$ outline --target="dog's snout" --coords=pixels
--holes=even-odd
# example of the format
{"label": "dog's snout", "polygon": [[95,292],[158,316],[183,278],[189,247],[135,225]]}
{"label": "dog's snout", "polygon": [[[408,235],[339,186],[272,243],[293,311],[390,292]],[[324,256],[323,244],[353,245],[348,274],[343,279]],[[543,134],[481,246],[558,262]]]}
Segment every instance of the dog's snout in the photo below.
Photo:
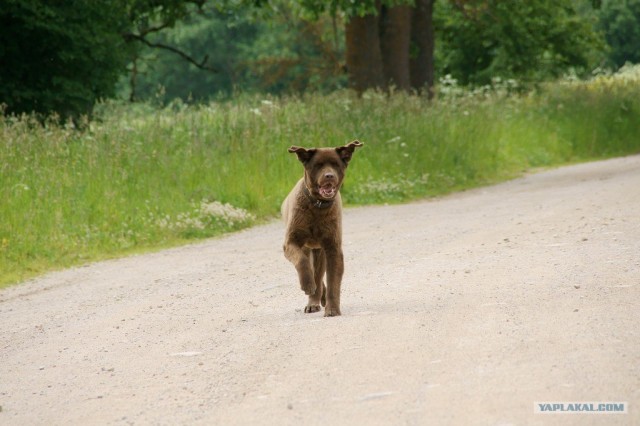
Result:
{"label": "dog's snout", "polygon": [[324,174],[324,178],[330,180],[336,179],[335,178],[335,174],[331,172],[327,172]]}

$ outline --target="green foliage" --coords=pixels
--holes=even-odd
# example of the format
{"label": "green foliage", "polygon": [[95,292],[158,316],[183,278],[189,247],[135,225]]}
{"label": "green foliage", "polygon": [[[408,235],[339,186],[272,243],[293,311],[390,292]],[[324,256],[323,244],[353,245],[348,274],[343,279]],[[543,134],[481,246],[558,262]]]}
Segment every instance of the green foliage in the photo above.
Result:
{"label": "green foliage", "polygon": [[343,17],[364,16],[368,14],[378,15],[381,6],[414,5],[415,0],[224,0],[216,2],[218,8],[226,13],[233,15],[237,14],[258,13],[271,18],[277,15],[283,10],[293,9],[306,19],[314,20],[318,19],[327,14],[331,17]]}
{"label": "green foliage", "polygon": [[325,13],[329,13],[332,17],[340,13],[348,17],[357,16],[364,16],[368,14],[377,14],[381,5],[390,6],[405,4],[413,4],[415,0],[332,0],[328,1],[320,0],[298,0],[294,2],[299,4],[308,14],[316,19]]}
{"label": "green foliage", "polygon": [[116,0],[108,2],[87,0],[77,0],[68,2],[41,0],[4,0],[0,9],[0,93],[0,103],[5,104],[5,112],[18,114],[35,112],[43,115],[56,114],[63,119],[69,117],[77,118],[81,115],[90,113],[96,100],[114,95],[116,83],[124,71],[126,63],[136,46],[132,44],[132,26],[142,33],[172,26],[187,15],[191,4],[202,4],[201,0]]}
{"label": "green foliage", "polygon": [[640,0],[604,0],[599,13],[600,19],[600,26],[604,32],[607,42],[610,47],[610,52],[609,57],[612,64],[617,68],[628,62],[633,63],[640,63]]}
{"label": "green foliage", "polygon": [[[163,103],[177,98],[203,101],[240,92],[298,93],[305,91],[331,91],[345,86],[343,23],[350,17],[376,12],[380,5],[411,4],[410,0],[330,0],[225,0],[217,2],[202,0],[134,0],[53,2],[46,0],[4,0],[0,9],[0,101],[4,113],[36,112],[44,116],[53,112],[63,119],[89,113],[97,100],[114,96],[116,82],[120,81],[120,93],[124,92],[123,76],[127,65],[136,57],[136,93],[145,100],[160,94]],[[617,68],[627,61],[640,62],[640,0],[611,1],[566,0],[518,0],[511,2],[492,0],[438,0],[435,8],[437,35],[437,70],[440,75],[450,74],[461,83],[486,84],[496,76],[527,81],[541,81],[571,72],[580,75],[599,65],[605,50],[602,37],[610,44],[610,60]],[[178,50],[199,60],[208,57],[208,64],[216,73],[200,70],[173,52],[147,48],[144,43],[161,44]],[[596,18],[600,21],[601,37],[594,29]]]}
{"label": "green foliage", "polygon": [[529,168],[640,152],[640,70],[632,68],[612,77],[600,77],[588,83],[568,82],[541,87],[539,92],[519,96],[509,95],[509,87],[491,87],[470,92],[450,84],[435,102],[397,92],[391,96],[367,91],[361,99],[345,92],[274,100],[248,96],[233,101],[194,106],[176,103],[160,109],[144,104],[99,104],[95,112],[96,120],[85,125],[82,131],[50,122],[43,127],[30,117],[0,117],[0,279],[0,283],[14,282],[51,269],[168,245],[239,229],[278,214],[280,202],[301,174],[301,165],[285,150],[292,144],[307,146],[334,146],[358,138],[366,144],[353,160],[343,192],[347,204],[397,202],[490,183],[512,177]]}
{"label": "green foliage", "polygon": [[437,38],[437,66],[441,75],[450,74],[463,83],[486,84],[494,77],[513,78],[528,81],[539,81],[557,77],[569,71],[580,73],[590,71],[599,57],[598,53],[604,46],[589,17],[577,14],[571,0],[520,0],[507,2],[496,0],[473,0],[462,2],[442,0],[436,4],[435,15]]}
{"label": "green foliage", "polygon": [[120,0],[120,2],[125,9],[129,22],[134,24],[138,29],[143,30],[153,25],[161,25],[167,27],[171,27],[181,20],[188,16],[192,12],[193,7],[202,8],[207,0]]}
{"label": "green foliage", "polygon": [[[199,58],[208,56],[215,68],[222,71],[216,75],[197,70],[171,53],[153,51],[147,53],[147,65],[143,65],[137,92],[143,100],[152,97],[160,85],[165,88],[163,100],[168,101],[178,96],[182,99],[209,99],[221,93],[248,92],[289,93],[307,90],[330,90],[345,86],[346,74],[341,66],[344,62],[343,25],[348,16],[376,12],[376,1],[338,1],[322,2],[313,0],[285,1],[274,0],[257,2],[239,0],[223,2],[216,13],[207,12],[186,21],[174,30],[159,35],[157,40],[192,53]],[[460,83],[487,84],[493,77],[516,78],[522,81],[540,81],[570,72],[580,74],[593,69],[602,57],[602,39],[594,30],[596,16],[591,5],[584,0],[565,0],[558,2],[548,0],[520,1],[515,8],[512,3],[474,0],[461,2],[442,0],[436,4],[438,36],[436,41],[438,74],[452,74]],[[304,16],[318,20],[314,25],[304,21]],[[387,1],[387,5],[407,3],[403,1]],[[334,15],[333,23],[325,14]]]}
{"label": "green foliage", "polygon": [[[135,93],[137,99],[159,99],[163,104],[178,98],[184,101],[206,101],[210,99],[228,98],[235,93],[267,92],[276,94],[297,93],[307,90],[318,91],[328,91],[342,86],[345,78],[338,64],[342,55],[342,38],[337,43],[331,31],[331,23],[324,19],[313,22],[303,20],[290,9],[283,7],[277,16],[272,16],[269,22],[258,20],[248,11],[235,11],[231,14],[214,8],[204,7],[202,13],[192,15],[172,28],[156,35],[151,39],[155,42],[174,46],[198,58],[208,57],[208,63],[216,72],[202,71],[170,51],[147,48],[143,50],[136,64],[139,73],[136,80]],[[129,82],[122,79],[120,86],[121,94],[131,90]]]}
{"label": "green foliage", "polygon": [[5,0],[0,8],[0,89],[0,103],[6,104],[6,111],[10,113],[34,112],[46,114],[56,112],[62,116],[72,116],[89,111],[96,99],[112,95],[114,86],[124,66],[126,49],[120,33],[126,28],[126,22],[122,18],[118,4],[80,0],[72,2],[53,2],[41,0]]}
{"label": "green foliage", "polygon": [[[197,58],[208,58],[207,63],[215,72],[201,70],[174,53],[164,50],[149,48],[143,48],[137,61],[138,72],[135,89],[135,99],[150,99],[160,96],[162,102],[180,98],[184,100],[190,99],[202,101],[219,95],[230,96],[234,89],[234,84],[250,82],[250,75],[240,66],[247,58],[246,52],[256,39],[257,27],[248,20],[234,16],[230,17],[215,10],[207,10],[207,14],[192,14],[172,28],[159,33],[151,38],[153,42],[174,46]],[[126,84],[121,84],[123,92],[131,90],[127,79]]]}

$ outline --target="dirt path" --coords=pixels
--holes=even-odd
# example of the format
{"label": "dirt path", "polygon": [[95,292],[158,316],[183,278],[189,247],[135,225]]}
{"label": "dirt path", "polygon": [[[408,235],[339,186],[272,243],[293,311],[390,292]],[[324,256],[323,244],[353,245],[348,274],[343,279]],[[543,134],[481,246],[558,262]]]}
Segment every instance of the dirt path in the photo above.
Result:
{"label": "dirt path", "polygon": [[[344,220],[346,273],[343,284],[342,318],[322,318],[322,313],[304,314],[305,296],[297,287],[295,271],[281,253],[283,226],[276,223],[196,245],[64,271],[0,292],[0,425],[172,424],[274,424],[408,425],[439,424],[640,424],[640,155],[559,169],[433,201],[394,206],[348,209]],[[534,414],[535,401],[628,401],[628,414],[588,415]]]}

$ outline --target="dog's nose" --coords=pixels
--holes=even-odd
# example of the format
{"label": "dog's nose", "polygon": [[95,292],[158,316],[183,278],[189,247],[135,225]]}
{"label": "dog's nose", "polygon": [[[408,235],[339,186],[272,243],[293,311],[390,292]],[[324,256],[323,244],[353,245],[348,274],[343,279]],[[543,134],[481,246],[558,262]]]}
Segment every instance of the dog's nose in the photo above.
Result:
{"label": "dog's nose", "polygon": [[324,177],[327,179],[335,179],[335,175],[333,173],[329,172],[325,173]]}

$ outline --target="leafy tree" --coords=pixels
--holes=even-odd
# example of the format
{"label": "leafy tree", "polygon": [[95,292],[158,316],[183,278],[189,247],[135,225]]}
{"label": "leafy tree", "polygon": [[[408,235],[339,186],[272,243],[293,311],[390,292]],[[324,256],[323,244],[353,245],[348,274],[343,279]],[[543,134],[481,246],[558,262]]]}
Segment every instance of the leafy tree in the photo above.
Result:
{"label": "leafy tree", "polygon": [[[146,35],[146,46],[136,53],[130,65],[130,84],[128,88],[131,100],[150,98],[159,94],[163,95],[161,100],[178,98],[200,100],[221,93],[231,91],[235,83],[246,80],[236,65],[241,57],[240,52],[253,42],[256,31],[255,26],[234,16],[231,23],[224,15],[208,8],[205,13],[192,14],[186,17],[173,28]],[[171,50],[162,48],[156,46],[171,46],[182,52],[187,52],[195,58],[204,58],[199,61],[187,61],[180,55]],[[206,63],[208,72],[197,66],[194,62]]]}
{"label": "leafy tree", "polygon": [[438,47],[437,56],[440,72],[450,74],[463,83],[486,84],[494,76],[513,77],[525,80],[539,80],[557,76],[571,69],[578,71],[588,71],[597,57],[596,53],[603,47],[602,39],[595,30],[593,23],[578,14],[574,8],[572,0],[515,0],[507,2],[498,0],[439,0],[436,10]]}
{"label": "leafy tree", "polygon": [[337,22],[326,17],[321,17],[316,20],[298,19],[294,10],[290,13],[281,10],[279,14],[272,19],[268,25],[260,24],[258,39],[246,53],[251,57],[243,62],[256,80],[258,90],[276,93],[297,92],[308,90],[328,92],[345,86],[347,81],[344,72],[344,43],[338,37]]}
{"label": "leafy tree", "polygon": [[243,92],[262,91],[273,93],[301,92],[309,89],[325,91],[344,86],[343,72],[340,67],[344,45],[336,42],[332,29],[332,22],[324,17],[312,22],[304,19],[292,8],[282,4],[278,11],[256,19],[254,10],[245,7],[232,10],[205,5],[200,13],[189,16],[170,30],[160,32],[149,37],[150,43],[174,46],[199,58],[208,58],[207,65],[216,72],[203,72],[192,63],[169,51],[147,48],[142,51],[135,64],[137,74],[135,92],[137,98],[147,99],[162,94],[161,102],[178,98],[197,101],[217,97],[228,97],[238,90]]}
{"label": "leafy tree", "polygon": [[602,2],[600,13],[600,26],[610,47],[609,59],[615,67],[620,67],[627,62],[636,63],[640,63],[640,0],[606,0]]}
{"label": "leafy tree", "polygon": [[126,62],[136,47],[136,43],[145,42],[147,35],[171,26],[188,13],[193,4],[200,6],[204,0],[113,0],[108,2],[87,0],[3,0],[0,6],[0,103],[5,104],[5,112],[11,113],[34,112],[44,114],[55,112],[63,118],[89,113],[96,99],[113,95],[116,82],[124,70]]}
{"label": "leafy tree", "polygon": [[8,113],[35,112],[46,114],[55,111],[64,117],[88,111],[97,98],[112,95],[114,84],[124,66],[126,59],[126,47],[120,33],[126,29],[128,23],[123,19],[122,10],[107,2],[95,2],[90,0],[60,1],[55,2],[39,0],[4,0],[0,8],[0,103],[4,103]]}
{"label": "leafy tree", "polygon": [[[327,14],[335,20],[339,17],[344,17],[345,27],[346,68],[349,78],[349,85],[360,93],[369,88],[384,88],[390,83],[402,89],[409,89],[412,83],[417,90],[432,83],[433,71],[423,70],[419,67],[432,67],[432,56],[433,40],[419,39],[433,35],[432,28],[411,33],[411,25],[414,20],[417,24],[430,26],[433,0],[291,0],[292,4],[298,5],[306,15],[315,19]],[[252,5],[277,11],[283,1],[273,0],[225,0],[226,5]],[[414,13],[422,14],[417,19],[413,19]]]}
{"label": "leafy tree", "polygon": [[329,1],[309,0],[300,0],[300,4],[307,10],[317,15],[327,11],[334,16],[340,12],[346,15],[345,35],[346,55],[346,64],[350,86],[360,92],[370,88],[384,88],[390,84],[404,90],[430,88],[433,84],[433,62],[434,34],[432,22],[433,0],[333,0]]}

